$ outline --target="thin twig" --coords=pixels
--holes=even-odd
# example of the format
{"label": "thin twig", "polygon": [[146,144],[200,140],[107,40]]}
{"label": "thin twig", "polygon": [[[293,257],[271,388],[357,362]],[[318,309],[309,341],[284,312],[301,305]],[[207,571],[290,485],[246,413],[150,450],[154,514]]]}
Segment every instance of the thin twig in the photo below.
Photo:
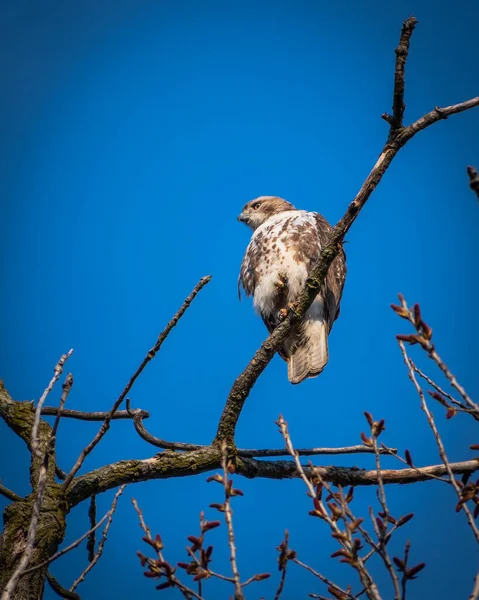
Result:
{"label": "thin twig", "polygon": [[75,592],[71,592],[65,588],[48,572],[47,575],[47,580],[51,588],[57,595],[66,600],[81,600],[79,595]]}
{"label": "thin twig", "polygon": [[308,565],[296,558],[292,559],[294,563],[308,571],[323,582],[324,584],[337,590],[345,596],[346,596],[347,600],[353,600],[358,596],[353,594],[343,589],[326,577]]}
{"label": "thin twig", "polygon": [[235,600],[243,600],[244,597],[241,584],[240,576],[237,564],[235,538],[232,516],[231,499],[231,483],[228,477],[229,473],[227,461],[227,447],[226,443],[223,443],[222,448],[222,456],[223,480],[225,493],[224,512],[225,521],[227,526],[228,534],[228,543],[230,551],[230,559],[234,582],[235,588]]}
{"label": "thin twig", "polygon": [[[419,304],[415,304],[412,310],[409,308],[403,294],[398,295],[401,305],[400,307],[392,305],[393,310],[400,316],[410,322],[417,332],[416,336],[410,336],[398,335],[397,339],[402,341],[406,340],[412,343],[419,343],[428,356],[433,360],[448,380],[451,385],[461,396],[466,405],[479,417],[479,405],[472,401],[470,397],[451,372],[447,366],[438,354],[432,339],[432,330],[422,319]],[[479,105],[479,96],[477,99]]]}
{"label": "thin twig", "polygon": [[287,571],[287,560],[281,572],[281,576],[280,579],[274,598],[274,600],[279,600],[284,589]]}
{"label": "thin twig", "polygon": [[422,370],[418,368],[416,364],[410,359],[411,364],[416,373],[422,378],[438,392],[456,406],[457,406],[460,411],[465,412],[471,415],[474,419],[479,420],[479,413],[470,408],[468,408],[461,402],[456,399],[442,388],[433,380],[426,374]]}
{"label": "thin twig", "polygon": [[408,541],[407,540],[405,548],[404,565],[403,574],[401,580],[402,600],[406,600],[407,584],[408,579],[406,575],[406,571],[408,563],[410,547],[410,542]]}
{"label": "thin twig", "polygon": [[[421,408],[425,414],[429,425],[434,435],[438,449],[440,457],[443,462],[449,477],[451,483],[459,499],[461,499],[461,489],[456,481],[441,438],[438,430],[435,424],[434,418],[427,405],[423,391],[415,376],[415,372],[411,364],[403,342],[399,339],[398,341],[404,360],[409,372],[409,377],[415,387],[420,399]],[[479,532],[474,519],[467,505],[464,503],[462,506],[477,543],[479,544]]]}
{"label": "thin twig", "polygon": [[117,503],[120,496],[123,492],[126,486],[124,485],[119,488],[114,497],[111,508],[109,512],[108,519],[102,534],[97,550],[89,564],[71,586],[69,591],[74,592],[78,585],[83,582],[86,576],[89,572],[97,563],[101,557],[103,550],[113,518]]}
{"label": "thin twig", "polygon": [[39,449],[38,431],[41,415],[42,408],[46,398],[53,388],[62,373],[64,365],[73,352],[71,348],[66,354],[62,355],[58,362],[54,368],[54,375],[47,387],[44,391],[38,402],[31,434],[31,448],[32,454],[38,458],[42,458],[42,454]]}
{"label": "thin twig", "polygon": [[154,357],[171,331],[176,325],[201,289],[211,280],[211,276],[205,276],[196,285],[190,294],[185,300],[183,304],[159,336],[157,341],[153,347],[149,350],[142,362],[133,375],[110,410],[96,435],[91,441],[83,450],[66,478],[62,486],[62,492],[65,492],[86,458],[107,432],[110,426],[110,421],[117,410],[146,366]]}
{"label": "thin twig", "polygon": [[[69,418],[86,421],[104,421],[109,413],[108,411],[86,412],[77,410],[65,409],[62,413],[62,418]],[[114,415],[112,415],[111,420],[131,419],[135,417],[136,411],[140,411],[143,419],[149,418],[150,415],[148,411],[141,409],[134,409],[130,411],[126,410],[117,410]],[[58,412],[58,407],[44,406],[41,412],[42,416],[56,416]]]}
{"label": "thin twig", "polygon": [[97,496],[93,495],[90,500],[88,515],[90,523],[91,531],[90,536],[89,534],[86,547],[87,551],[88,560],[90,563],[93,559],[95,554],[96,536],[96,530],[94,529],[96,522],[96,497]]}
{"label": "thin twig", "polygon": [[144,520],[143,514],[135,498],[132,498],[132,503],[139,519],[140,526],[143,531],[144,532],[146,537],[150,540],[152,539],[151,532],[151,531]]}
{"label": "thin twig", "polygon": [[[294,460],[298,473],[303,480],[309,492],[311,498],[316,499],[319,506],[322,518],[326,521],[338,541],[350,555],[354,555],[354,549],[349,541],[344,540],[344,533],[340,530],[336,521],[331,518],[321,498],[318,497],[311,481],[307,476],[295,451],[288,430],[287,425],[282,416],[280,416],[277,422],[284,440],[287,448]],[[350,563],[357,571],[363,586],[366,588],[366,594],[370,600],[382,600],[375,582],[358,554],[356,552],[354,562]],[[319,470],[314,469],[314,474],[325,488],[330,491],[328,484],[320,477]]]}
{"label": "thin twig", "polygon": [[463,386],[460,385],[456,378],[451,372],[448,367],[441,358],[438,354],[433,344],[428,353],[432,360],[436,363],[439,368],[444,374],[449,381],[451,385],[461,396],[466,404],[472,409],[479,415],[479,405],[473,401],[467,393]]}
{"label": "thin twig", "polygon": [[472,166],[468,166],[467,168],[467,172],[470,182],[470,187],[475,193],[479,201],[479,174],[476,168]]}
{"label": "thin twig", "polygon": [[66,378],[64,383],[62,387],[62,393],[59,406],[54,422],[51,435],[52,439],[52,447],[54,447],[56,440],[56,436],[60,421],[60,420],[63,415],[64,407],[65,403],[73,385],[73,378],[70,372]]}
{"label": "thin twig", "polygon": [[180,442],[171,442],[154,436],[147,431],[142,421],[144,417],[143,411],[134,410],[130,410],[130,398],[126,399],[127,412],[129,412],[134,421],[134,425],[135,429],[141,438],[153,446],[164,449],[188,451],[201,449],[207,447],[203,445],[192,444]]}
{"label": "thin twig", "polygon": [[51,557],[49,559],[35,565],[26,570],[24,574],[32,572],[45,566],[50,564],[77,547],[91,534],[92,530],[97,530],[103,523],[108,517],[110,511],[108,511],[95,525],[93,528],[84,533],[81,537],[76,540],[71,544],[65,548],[57,552]]}
{"label": "thin twig", "polygon": [[14,502],[16,502],[22,500],[22,498],[14,492],[5,486],[0,483],[0,495],[1,495]]}
{"label": "thin twig", "polygon": [[67,474],[57,465],[55,465],[55,474],[58,478],[59,479],[63,481],[66,477]]}
{"label": "thin twig", "polygon": [[478,600],[479,596],[479,570],[475,575],[473,588],[468,598],[468,600]]}
{"label": "thin twig", "polygon": [[[193,597],[197,600],[204,600],[204,598],[191,589],[186,586],[172,573],[169,576],[169,580],[178,588],[185,598]],[[132,503],[139,519],[140,526],[148,540],[153,541],[150,528],[146,524],[141,510],[135,498],[132,498]],[[157,555],[161,562],[166,562],[162,552],[157,549]]]}
{"label": "thin twig", "polygon": [[[385,538],[387,533],[386,530],[380,530],[376,521],[372,514],[372,521],[375,528],[378,539],[380,550],[380,555],[389,574],[392,581],[395,593],[395,600],[401,600],[401,595],[398,578],[387,550]],[[384,516],[384,523],[386,528],[388,522],[389,510],[387,503],[381,469],[380,455],[377,440],[377,434],[373,424],[371,437],[375,454],[376,462],[376,467],[378,482],[378,497]]]}
{"label": "thin twig", "polygon": [[[392,456],[402,463],[406,465],[412,469],[420,475],[421,475],[421,468],[414,466],[416,465],[411,465],[402,457],[396,453],[391,453],[391,457]],[[439,481],[450,485],[449,479],[437,476],[431,473],[428,473],[428,477],[432,480]],[[383,450],[387,450],[387,447],[382,443],[381,445]],[[385,470],[382,470],[383,475]]]}

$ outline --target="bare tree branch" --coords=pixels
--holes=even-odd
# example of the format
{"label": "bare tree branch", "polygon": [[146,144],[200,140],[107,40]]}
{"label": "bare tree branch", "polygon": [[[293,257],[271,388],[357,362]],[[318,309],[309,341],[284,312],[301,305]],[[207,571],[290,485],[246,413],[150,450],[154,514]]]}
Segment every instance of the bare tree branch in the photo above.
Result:
{"label": "bare tree branch", "polygon": [[477,600],[479,597],[479,570],[474,579],[474,585],[470,595],[469,594],[468,600]]}
{"label": "bare tree branch", "polygon": [[[349,563],[357,572],[364,587],[369,600],[382,600],[375,582],[365,565],[364,561],[359,555],[349,528],[344,529],[348,534],[346,537],[339,527],[337,517],[329,514],[321,497],[316,491],[311,480],[311,473],[307,473],[301,464],[298,456],[295,452],[293,444],[285,421],[281,415],[277,422],[279,427],[287,448],[294,461],[297,472],[302,480],[303,480],[311,498],[320,511],[322,518],[329,526],[335,538],[353,560]],[[320,480],[321,486],[325,486],[327,490],[331,493],[330,487],[326,484],[318,470],[314,468],[314,476]]]}
{"label": "bare tree branch", "polygon": [[[415,372],[422,378],[442,396],[448,399],[451,403],[455,405],[460,412],[466,412],[477,421],[479,421],[479,413],[472,408],[468,407],[464,404],[456,399],[442,388],[426,374],[422,370],[418,368],[416,364],[410,359],[410,362]],[[430,394],[433,399],[438,399],[435,395]]]}
{"label": "bare tree branch", "polygon": [[0,483],[0,495],[1,495],[14,502],[22,500],[23,499],[14,492],[5,486]]}
{"label": "bare tree branch", "polygon": [[403,125],[403,117],[406,105],[404,101],[405,83],[405,65],[407,60],[409,49],[410,39],[415,27],[418,22],[413,15],[403,23],[399,44],[395,51],[396,55],[393,100],[393,115],[383,114],[382,118],[386,120],[390,125],[390,131],[392,135],[396,129],[400,129]]}
{"label": "bare tree branch", "polygon": [[[379,448],[377,440],[384,426],[384,421],[374,422],[371,426],[372,440],[375,453],[376,463],[376,469],[378,482],[377,495],[382,509],[384,522],[387,528],[388,519],[390,512],[387,503],[382,473]],[[380,529],[375,518],[371,506],[370,510],[372,522],[379,542],[378,551],[390,576],[394,588],[396,600],[401,600],[401,594],[399,584],[399,580],[395,571],[387,549],[387,532],[384,527]]]}
{"label": "bare tree branch", "polygon": [[90,523],[90,533],[88,537],[86,549],[87,549],[88,562],[92,562],[95,554],[96,536],[96,531],[95,527],[96,523],[96,496],[91,496],[90,501],[88,515]]}
{"label": "bare tree branch", "polygon": [[329,579],[308,565],[296,558],[292,559],[294,563],[306,570],[322,581],[327,586],[337,590],[344,595],[346,600],[353,600],[358,597],[339,587]]}
{"label": "bare tree branch", "polygon": [[[53,448],[56,441],[56,436],[59,425],[60,419],[63,415],[64,407],[65,403],[73,385],[73,378],[70,372],[66,378],[64,383],[62,387],[62,393],[59,406],[52,429],[51,438],[51,444]],[[41,413],[41,409],[39,412]]]}
{"label": "bare tree branch", "polygon": [[65,588],[48,572],[47,575],[47,580],[51,588],[57,595],[66,600],[81,600],[79,595],[73,592],[71,592]]}
{"label": "bare tree branch", "polygon": [[[434,418],[427,405],[423,391],[416,378],[414,370],[411,364],[403,342],[404,341],[398,340],[399,345],[403,356],[404,361],[409,371],[408,375],[415,388],[420,398],[421,408],[425,414],[429,425],[434,435],[440,457],[443,462],[451,484],[455,491],[460,501],[461,499],[461,490],[456,480],[445,450],[442,440],[435,424]],[[479,531],[477,527],[473,516],[465,502],[462,506],[477,543],[479,544]]]}
{"label": "bare tree branch", "polygon": [[[168,450],[183,451],[197,450],[208,447],[203,445],[167,441],[154,436],[148,432],[142,422],[143,417],[143,411],[137,410],[130,411],[133,418],[135,428],[140,437],[153,446]],[[374,453],[373,448],[363,445],[354,445],[354,446],[331,448],[309,448],[298,449],[297,451],[301,456],[318,455],[334,455],[347,454]],[[237,449],[237,455],[244,457],[274,457],[289,456],[287,449]],[[382,448],[378,450],[382,454],[390,454],[396,452],[396,449],[390,448],[386,450]],[[127,413],[129,410],[129,400],[127,397]]]}
{"label": "bare tree branch", "polygon": [[163,449],[188,451],[201,449],[207,447],[203,445],[192,444],[180,442],[170,442],[154,436],[147,431],[142,421],[144,417],[142,410],[130,410],[129,405],[130,401],[128,397],[126,401],[127,405],[127,412],[129,412],[131,417],[133,417],[135,429],[141,438],[152,445]]}
{"label": "bare tree branch", "polygon": [[[146,524],[141,510],[136,500],[132,498],[132,502],[139,519],[140,525],[145,534],[144,540],[148,542],[155,550],[159,560],[163,565],[167,564],[162,552],[163,546],[158,535],[157,540],[153,540],[150,529]],[[194,598],[197,600],[204,600],[200,594],[198,594],[183,584],[174,574],[174,570],[170,568],[164,575],[167,578],[170,585],[166,587],[177,587],[184,597],[185,599],[190,600]],[[142,566],[149,565],[154,561],[145,557],[141,553],[137,553],[142,563]],[[158,541],[160,543],[154,543]]]}
{"label": "bare tree branch", "polygon": [[[88,412],[78,410],[64,409],[62,412],[62,418],[69,418],[86,421],[104,421],[110,412],[106,411]],[[112,415],[111,420],[133,419],[136,413],[137,412],[141,412],[142,418],[145,419],[151,417],[148,411],[141,409],[132,409],[131,411],[125,410],[118,410]],[[58,414],[59,408],[57,407],[44,406],[41,412],[42,416],[55,416]]]}
{"label": "bare tree branch", "polygon": [[470,182],[470,188],[475,192],[478,199],[479,201],[479,174],[476,168],[472,166],[468,166],[467,168],[467,172]]}
{"label": "bare tree branch", "polygon": [[114,497],[111,508],[108,513],[108,518],[96,552],[85,569],[75,581],[70,588],[69,592],[74,592],[78,585],[83,582],[86,576],[97,563],[101,557],[103,550],[113,518],[119,497],[123,492],[126,486],[124,485],[119,488]]}
{"label": "bare tree branch", "polygon": [[221,460],[223,472],[223,483],[225,494],[225,500],[223,504],[224,510],[224,515],[227,527],[228,535],[228,544],[230,551],[230,559],[233,576],[235,591],[235,600],[243,600],[244,596],[241,584],[240,576],[237,563],[235,539],[232,516],[233,512],[231,506],[231,496],[233,495],[234,491],[232,487],[232,482],[229,478],[229,468],[227,457],[227,447],[226,443],[222,443],[222,455]]}
{"label": "bare tree branch", "polygon": [[30,445],[32,454],[42,460],[43,454],[39,448],[39,442],[38,431],[41,415],[41,411],[46,398],[51,391],[58,380],[63,370],[64,365],[73,352],[73,348],[65,354],[63,354],[54,368],[54,375],[47,387],[38,401],[37,408],[35,412],[35,416],[31,433],[31,443]]}
{"label": "bare tree branch", "polygon": [[401,88],[410,36],[417,21],[412,17],[404,23],[400,41],[399,66],[396,64],[397,77],[393,105],[395,109],[389,136],[377,161],[355,198],[349,205],[345,214],[333,229],[328,243],[321,252],[319,260],[310,273],[304,291],[293,310],[290,309],[286,318],[261,345],[248,365],[235,381],[230,391],[219,422],[215,443],[225,439],[229,445],[233,445],[235,429],[245,401],[258,378],[269,363],[292,329],[301,319],[314,300],[326,277],[329,267],[340,250],[344,238],[396,155],[403,146],[419,132],[440,120],[463,111],[479,106],[479,97],[473,98],[464,102],[443,108],[437,107],[407,127],[400,126],[403,110],[403,87]]}
{"label": "bare tree branch", "polygon": [[171,331],[176,325],[201,289],[211,280],[211,276],[204,276],[196,285],[190,294],[185,300],[183,304],[159,336],[157,341],[147,354],[140,365],[131,378],[107,415],[102,425],[97,433],[90,443],[84,448],[65,480],[62,487],[62,491],[65,492],[86,458],[106,433],[110,426],[110,422],[113,416],[146,366],[154,357]]}

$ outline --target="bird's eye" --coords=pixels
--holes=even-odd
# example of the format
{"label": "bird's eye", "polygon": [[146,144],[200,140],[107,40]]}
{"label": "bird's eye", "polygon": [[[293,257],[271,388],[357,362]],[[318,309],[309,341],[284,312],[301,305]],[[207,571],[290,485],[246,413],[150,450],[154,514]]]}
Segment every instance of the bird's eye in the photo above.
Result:
{"label": "bird's eye", "polygon": [[258,203],[253,204],[252,209],[255,210],[256,210],[261,206],[261,202],[256,202]]}

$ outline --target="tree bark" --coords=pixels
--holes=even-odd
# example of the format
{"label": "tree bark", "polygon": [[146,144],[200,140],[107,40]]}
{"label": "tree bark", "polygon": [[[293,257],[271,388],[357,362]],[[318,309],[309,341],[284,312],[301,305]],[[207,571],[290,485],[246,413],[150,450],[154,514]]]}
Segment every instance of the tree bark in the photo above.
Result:
{"label": "tree bark", "polygon": [[[16,568],[25,548],[28,529],[30,522],[35,497],[33,493],[24,500],[12,503],[5,509],[3,517],[4,529],[0,539],[0,592],[4,588]],[[60,500],[60,486],[56,484],[51,484],[47,486],[41,508],[34,548],[29,567],[47,560],[57,551],[65,535],[67,509],[65,503]],[[48,564],[43,567],[22,575],[11,600],[38,600],[42,599]]]}
{"label": "tree bark", "polygon": [[[5,510],[3,516],[4,527],[0,540],[0,592],[2,592],[17,566],[26,547],[27,535],[32,515],[42,458],[32,453],[30,472],[30,482],[33,491],[28,497],[12,502]],[[61,492],[61,486],[55,482],[56,457],[53,448],[50,453],[45,491],[42,499],[34,547],[27,569],[48,559],[56,552],[64,537],[66,526],[66,517],[69,508]],[[19,402],[13,400],[0,379],[0,415],[9,427],[24,440],[28,448],[31,449],[31,435],[35,412],[32,402]],[[43,592],[48,566],[45,566],[29,573],[22,575],[12,596],[12,600],[40,600],[43,596]],[[38,441],[40,454],[44,453],[48,445],[52,430],[48,423],[41,419],[38,431]]]}

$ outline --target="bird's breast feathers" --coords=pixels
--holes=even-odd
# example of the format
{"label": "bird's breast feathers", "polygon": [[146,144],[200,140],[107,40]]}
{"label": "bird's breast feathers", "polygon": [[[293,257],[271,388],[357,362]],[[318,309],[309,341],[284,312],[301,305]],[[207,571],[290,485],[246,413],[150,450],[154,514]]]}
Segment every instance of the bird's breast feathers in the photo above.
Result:
{"label": "bird's breast feathers", "polygon": [[295,301],[304,288],[308,273],[308,266],[312,258],[320,254],[321,244],[316,213],[293,210],[282,212],[269,218],[263,225],[256,229],[247,248],[241,267],[240,282],[243,286],[247,295],[254,295],[254,307],[262,315],[272,315],[277,309],[278,297],[283,295],[283,306],[287,303]]}

